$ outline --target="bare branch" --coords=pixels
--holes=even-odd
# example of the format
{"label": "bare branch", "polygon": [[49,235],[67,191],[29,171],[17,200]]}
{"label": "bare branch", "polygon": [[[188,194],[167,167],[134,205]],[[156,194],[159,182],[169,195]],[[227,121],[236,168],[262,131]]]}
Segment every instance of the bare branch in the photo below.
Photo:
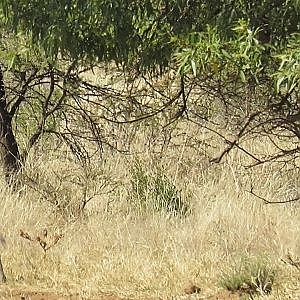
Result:
{"label": "bare branch", "polygon": [[18,92],[18,97],[17,99],[12,106],[9,113],[10,116],[13,117],[21,104],[21,103],[25,101],[25,95],[28,90],[30,84],[35,78],[36,73],[37,75],[38,69],[34,68],[31,74],[23,84],[21,89],[19,93]]}
{"label": "bare branch", "polygon": [[270,201],[263,197],[259,195],[257,195],[254,191],[253,193],[253,188],[252,186],[250,191],[246,191],[249,193],[261,200],[266,204],[283,204],[295,202],[300,200],[300,197],[296,197],[288,200],[278,201]]}

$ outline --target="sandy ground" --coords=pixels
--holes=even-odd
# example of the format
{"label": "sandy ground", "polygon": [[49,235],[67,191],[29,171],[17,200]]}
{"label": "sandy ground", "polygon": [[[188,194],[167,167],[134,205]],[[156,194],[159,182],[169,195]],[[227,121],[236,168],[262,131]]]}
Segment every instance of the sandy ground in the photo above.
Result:
{"label": "sandy ground", "polygon": [[[96,299],[103,300],[130,300],[130,298],[122,298],[115,295],[103,294],[94,296],[91,298],[87,298],[77,295],[65,295],[52,292],[32,291],[23,291],[15,289],[13,290],[6,290],[0,291],[0,299],[25,300],[98,300]],[[171,299],[178,300],[206,300],[204,299],[211,300],[237,300],[241,297],[237,294],[233,294],[226,291],[222,291],[214,295],[208,296],[204,296],[200,293],[190,294],[183,294]],[[149,298],[147,299],[140,299],[143,300],[166,300],[162,298]],[[132,300],[137,298],[131,298]]]}
{"label": "sandy ground", "polygon": [[9,291],[1,292],[0,297],[0,299],[24,300],[93,300],[97,299],[102,300],[120,300],[121,298],[111,295],[107,295],[103,294],[96,297],[90,298],[85,298],[81,296],[75,295],[67,295],[57,294],[53,292],[41,292],[33,291],[35,292],[25,291],[27,292],[23,291],[13,290],[15,291]]}

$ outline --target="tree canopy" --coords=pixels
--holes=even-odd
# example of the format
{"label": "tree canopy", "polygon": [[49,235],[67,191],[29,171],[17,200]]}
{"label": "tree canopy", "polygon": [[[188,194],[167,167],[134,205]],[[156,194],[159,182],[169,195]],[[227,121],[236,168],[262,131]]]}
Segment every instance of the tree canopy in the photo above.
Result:
{"label": "tree canopy", "polygon": [[[137,1],[121,0],[114,1],[98,0],[85,1],[81,0],[35,0],[2,0],[0,4],[3,35],[23,40],[19,47],[10,52],[2,38],[1,56],[8,69],[19,60],[20,64],[15,71],[20,79],[26,63],[25,56],[33,51],[35,55],[34,71],[39,65],[47,69],[46,75],[56,84],[54,77],[58,76],[65,84],[61,92],[70,96],[70,91],[66,92],[65,86],[74,87],[74,81],[78,80],[78,68],[103,63],[117,63],[125,72],[133,68],[138,76],[163,74],[173,70],[180,81],[180,91],[174,99],[170,99],[152,112],[142,111],[141,115],[151,116],[174,104],[178,104],[177,116],[185,116],[191,121],[198,122],[201,118],[207,121],[209,115],[200,110],[206,100],[194,96],[198,89],[205,93],[205,99],[211,99],[208,110],[217,102],[221,103],[226,111],[223,117],[227,120],[235,120],[236,138],[232,140],[224,139],[229,146],[227,150],[236,147],[244,134],[251,132],[286,137],[300,139],[299,119],[300,115],[298,95],[300,56],[299,48],[300,44],[299,27],[300,2],[296,0],[233,1],[229,0],[216,1],[164,0],[141,0]],[[70,62],[68,71],[58,69],[53,73],[55,62],[62,60]],[[283,153],[294,153],[300,147],[296,143],[296,148],[287,149],[279,147]],[[42,111],[49,102],[47,95],[42,102]],[[32,67],[29,66],[27,76],[32,79]],[[80,82],[77,86],[88,87],[87,83]],[[66,84],[72,76],[73,84]],[[58,102],[57,108],[61,108],[62,103]],[[41,132],[43,127],[41,122],[39,126]]]}
{"label": "tree canopy", "polygon": [[[297,56],[299,25],[300,4],[298,0],[262,1],[234,1],[230,0],[216,1],[186,1],[159,0],[129,1],[125,0],[111,1],[92,1],[72,0],[58,1],[54,0],[46,1],[25,1],[3,0],[0,5],[2,9],[6,24],[18,32],[24,32],[30,35],[33,45],[39,44],[44,48],[48,56],[54,58],[58,55],[95,61],[113,61],[128,66],[133,66],[141,70],[148,70],[156,67],[165,68],[174,62],[174,58],[178,53],[181,58],[180,65],[189,61],[186,57],[190,49],[189,56],[197,55],[192,63],[191,69],[195,73],[196,62],[201,61],[197,65],[216,68],[216,60],[235,59],[239,60],[240,73],[243,78],[245,74],[244,69],[261,68],[265,73],[267,69],[260,65],[268,66],[268,73],[281,72],[280,84],[288,81],[291,86],[297,75],[285,74],[285,66],[289,71],[293,59]],[[231,47],[234,41],[238,43],[242,42],[244,47]],[[249,48],[254,42],[261,47]],[[228,54],[228,48],[233,51],[232,58]],[[243,58],[245,65],[241,66]]]}

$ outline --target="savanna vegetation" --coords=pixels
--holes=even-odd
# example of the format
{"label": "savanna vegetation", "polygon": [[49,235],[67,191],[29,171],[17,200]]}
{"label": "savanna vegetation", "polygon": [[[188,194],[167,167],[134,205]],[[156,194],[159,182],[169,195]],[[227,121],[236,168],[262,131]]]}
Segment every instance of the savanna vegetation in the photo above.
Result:
{"label": "savanna vegetation", "polygon": [[0,0],[0,142],[2,168],[1,177],[1,257],[5,276],[0,289],[7,298],[8,291],[41,290],[96,299],[106,294],[134,298],[231,299],[297,299],[300,295],[299,209],[300,117],[299,85],[300,75],[299,0],[230,1],[98,0],[28,1]]}

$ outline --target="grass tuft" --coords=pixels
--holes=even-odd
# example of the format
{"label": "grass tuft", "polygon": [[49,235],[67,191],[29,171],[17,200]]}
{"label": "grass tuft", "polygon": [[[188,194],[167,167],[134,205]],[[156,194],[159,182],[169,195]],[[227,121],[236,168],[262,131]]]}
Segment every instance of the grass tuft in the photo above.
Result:
{"label": "grass tuft", "polygon": [[149,211],[162,212],[174,215],[186,215],[189,210],[188,204],[184,201],[180,191],[171,179],[165,174],[161,168],[156,168],[153,170],[146,169],[140,161],[136,161],[131,168],[131,173],[132,177],[131,182],[131,202],[142,211]]}
{"label": "grass tuft", "polygon": [[270,262],[265,258],[259,257],[255,257],[253,258],[242,258],[238,263],[234,265],[232,269],[222,274],[221,283],[220,281],[222,287],[232,292],[238,292],[250,294],[250,295],[255,294],[266,295],[271,293],[275,278],[276,274],[275,270],[270,266]]}

